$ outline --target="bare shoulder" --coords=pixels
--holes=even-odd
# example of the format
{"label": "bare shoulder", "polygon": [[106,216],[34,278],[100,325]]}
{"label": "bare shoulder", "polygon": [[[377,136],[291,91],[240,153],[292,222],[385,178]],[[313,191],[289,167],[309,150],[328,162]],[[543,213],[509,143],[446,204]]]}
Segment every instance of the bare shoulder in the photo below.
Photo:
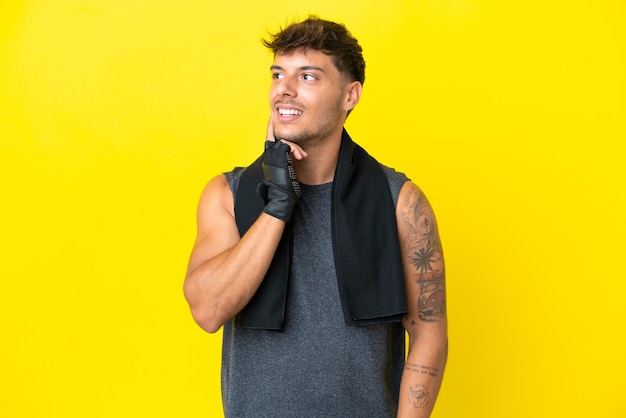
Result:
{"label": "bare shoulder", "polygon": [[234,220],[234,202],[233,195],[225,175],[221,174],[214,177],[207,183],[202,192],[198,206],[198,217],[199,227],[202,220],[210,220],[211,216],[229,214]]}
{"label": "bare shoulder", "polygon": [[408,181],[403,186],[399,195],[396,214],[398,222],[399,231],[404,234],[407,242],[403,243],[410,248],[421,248],[429,246],[434,249],[441,252],[441,246],[438,231],[436,217],[429,201],[421,189],[414,182]]}
{"label": "bare shoulder", "polygon": [[233,195],[225,175],[221,174],[211,179],[203,189],[199,202],[197,212],[197,235],[189,263],[189,272],[193,271],[198,265],[220,253],[236,244],[240,238],[234,215],[234,202]]}

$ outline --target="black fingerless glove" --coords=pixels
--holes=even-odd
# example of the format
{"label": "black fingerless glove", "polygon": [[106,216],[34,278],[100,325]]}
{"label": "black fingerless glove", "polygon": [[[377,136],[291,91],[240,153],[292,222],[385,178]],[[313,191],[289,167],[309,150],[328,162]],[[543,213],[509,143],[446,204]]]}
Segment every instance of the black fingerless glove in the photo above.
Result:
{"label": "black fingerless glove", "polygon": [[264,175],[264,179],[263,183],[259,184],[258,193],[264,200],[266,204],[264,212],[281,220],[288,222],[291,217],[297,201],[301,194],[300,187],[295,175],[289,154],[290,148],[288,145],[278,141],[275,142],[265,141],[265,150],[262,161],[262,168]]}

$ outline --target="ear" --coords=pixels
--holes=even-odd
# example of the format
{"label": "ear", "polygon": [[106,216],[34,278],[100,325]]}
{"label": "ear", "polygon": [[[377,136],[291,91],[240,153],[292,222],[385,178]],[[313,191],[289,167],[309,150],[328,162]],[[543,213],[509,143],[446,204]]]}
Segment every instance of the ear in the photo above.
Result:
{"label": "ear", "polygon": [[358,81],[354,81],[349,83],[347,87],[345,99],[344,104],[344,109],[349,112],[357,105],[360,99],[362,92],[362,84]]}

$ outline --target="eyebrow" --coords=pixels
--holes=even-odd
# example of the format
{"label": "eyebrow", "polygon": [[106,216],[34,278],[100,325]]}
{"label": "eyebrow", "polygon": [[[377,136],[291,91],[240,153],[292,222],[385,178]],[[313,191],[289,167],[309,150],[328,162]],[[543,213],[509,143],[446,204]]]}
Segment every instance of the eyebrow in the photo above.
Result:
{"label": "eyebrow", "polygon": [[[318,70],[316,71],[324,72],[323,68],[316,66],[311,65],[308,65],[297,68],[300,70],[308,71],[313,70]],[[272,65],[270,68],[270,70],[284,70],[284,68],[280,66],[276,65]]]}

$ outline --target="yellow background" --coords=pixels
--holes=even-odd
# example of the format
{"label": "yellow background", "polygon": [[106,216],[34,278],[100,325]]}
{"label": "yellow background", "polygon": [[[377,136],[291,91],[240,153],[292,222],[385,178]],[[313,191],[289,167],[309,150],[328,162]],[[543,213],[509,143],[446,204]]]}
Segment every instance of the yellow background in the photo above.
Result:
{"label": "yellow background", "polygon": [[2,2],[0,9],[0,417],[135,417],[218,416],[221,412],[219,388],[220,335],[208,335],[193,323],[182,294],[182,282],[195,231],[195,207],[202,187],[213,175],[250,162],[261,150],[268,110],[267,95],[271,58],[258,39],[291,19],[312,13],[345,23],[363,45],[368,70],[363,99],[346,124],[352,136],[382,162],[402,170],[426,191],[437,213],[447,258],[451,352],[435,417],[626,417],[624,398],[626,290],[623,260],[625,228],[624,168],[626,129],[626,7],[623,0],[452,0],[320,2],[253,1],[35,0]]}

